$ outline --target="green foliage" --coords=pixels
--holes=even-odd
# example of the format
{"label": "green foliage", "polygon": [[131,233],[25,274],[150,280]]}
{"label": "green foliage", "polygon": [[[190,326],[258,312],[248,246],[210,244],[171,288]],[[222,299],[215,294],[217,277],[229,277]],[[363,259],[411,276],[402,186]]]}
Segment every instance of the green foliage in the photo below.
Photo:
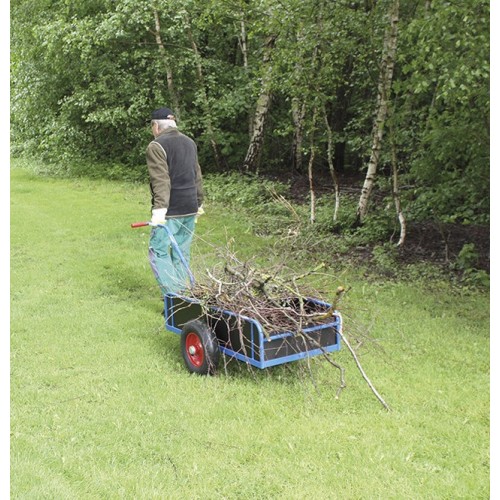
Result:
{"label": "green foliage", "polygon": [[479,258],[479,254],[477,252],[473,243],[466,243],[462,248],[456,260],[456,264],[458,268],[462,269],[466,269],[475,267],[477,263]]}
{"label": "green foliage", "polygon": [[461,280],[463,285],[467,287],[474,288],[485,289],[489,288],[490,280],[488,273],[483,270],[477,268],[479,260],[479,255],[473,243],[465,243],[455,260],[453,264],[454,268],[462,272]]}
{"label": "green foliage", "polygon": [[457,4],[446,2],[433,2],[431,10],[410,20],[401,34],[399,57],[401,76],[395,83],[396,107],[394,122],[396,141],[406,157],[407,172],[411,183],[415,183],[414,200],[410,208],[417,218],[435,217],[444,222],[486,223],[489,219],[489,1],[468,0]]}
{"label": "green foliage", "polygon": [[234,208],[240,207],[246,209],[251,213],[256,213],[267,210],[274,200],[271,193],[284,194],[287,190],[287,186],[281,183],[276,182],[253,175],[243,175],[235,173],[229,174],[212,174],[204,177],[204,187],[207,199],[211,202],[225,204]]}
{"label": "green foliage", "polygon": [[[215,203],[234,213],[238,213],[242,210],[251,215],[246,223],[250,232],[261,236],[275,236],[286,232],[294,225],[296,214],[291,212],[290,208],[277,200],[278,196],[287,196],[289,188],[286,184],[252,175],[234,174],[212,174],[204,178],[205,195],[209,203]],[[303,207],[295,207],[299,212],[303,211]]]}
{"label": "green foliage", "polygon": [[[224,2],[192,0],[85,0],[78,3],[52,0],[17,0],[11,3],[11,140],[13,155],[52,161],[59,165],[81,164],[80,173],[88,172],[93,177],[139,179],[143,173],[144,150],[151,137],[147,121],[153,108],[165,105],[173,106],[174,97],[166,82],[169,67],[178,101],[179,128],[198,142],[201,167],[206,173],[240,170],[250,141],[250,124],[264,77],[268,83],[273,102],[265,126],[261,173],[291,172],[292,145],[299,128],[292,118],[292,103],[304,112],[301,149],[303,160],[302,175],[313,144],[316,152],[315,172],[326,171],[328,138],[325,117],[332,131],[338,170],[352,175],[362,169],[369,157],[380,60],[390,0],[374,2],[273,0]],[[386,176],[390,170],[392,142],[396,150],[400,174],[405,186],[402,194],[405,212],[410,220],[435,220],[468,224],[489,224],[489,1],[469,0],[458,2],[412,2],[401,0],[398,48],[390,110],[378,176]],[[372,206],[378,212],[357,236],[379,239],[392,233],[382,204]],[[355,216],[356,204],[344,205],[355,213],[343,213],[337,224],[346,228]],[[162,53],[156,41],[154,9],[159,13],[160,37],[165,49]],[[319,226],[330,227],[331,214],[319,212]],[[270,35],[276,42],[267,55],[265,48]],[[70,176],[74,167],[53,167]],[[214,150],[222,157],[217,163]]]}
{"label": "green foliage", "polygon": [[16,161],[17,166],[40,176],[75,178],[103,179],[145,183],[147,178],[147,170],[145,166],[140,167],[135,167],[119,163],[107,163],[103,164],[86,162],[48,162],[34,161],[23,158]]}
{"label": "green foliage", "polygon": [[464,270],[461,281],[462,288],[468,288],[474,291],[479,290],[489,290],[490,286],[490,276],[486,271],[482,270],[468,268]]}

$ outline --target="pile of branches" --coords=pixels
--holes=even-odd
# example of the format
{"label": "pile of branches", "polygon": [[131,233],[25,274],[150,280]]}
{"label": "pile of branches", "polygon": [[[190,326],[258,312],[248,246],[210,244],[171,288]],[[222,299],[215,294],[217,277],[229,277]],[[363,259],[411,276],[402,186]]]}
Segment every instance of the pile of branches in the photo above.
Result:
{"label": "pile of branches", "polygon": [[[303,331],[313,324],[317,325],[330,322],[338,309],[342,299],[348,290],[342,286],[338,287],[333,297],[328,300],[323,297],[324,294],[308,286],[306,278],[323,273],[324,264],[320,264],[310,271],[297,275],[283,264],[263,272],[249,261],[241,261],[226,247],[226,254],[219,259],[220,264],[215,268],[198,274],[197,283],[190,292],[201,304],[205,314],[209,316],[214,309],[230,311],[240,316],[252,318],[261,324],[267,337],[275,333],[291,332],[295,335],[308,335]],[[339,332],[344,344],[352,355],[363,377],[383,406],[389,411],[389,408],[366,375],[353,348],[344,334]],[[326,351],[322,354],[328,362],[340,371],[340,382],[337,397],[345,386],[344,369],[332,359]],[[326,304],[312,307],[309,298],[315,298],[315,303]]]}
{"label": "pile of branches", "polygon": [[289,331],[301,334],[303,330],[312,324],[320,324],[330,321],[335,311],[338,302],[345,290],[342,286],[338,288],[336,300],[327,308],[312,309],[308,304],[308,298],[317,297],[317,293],[298,283],[308,275],[318,271],[322,265],[312,271],[299,276],[289,275],[284,279],[282,269],[267,273],[260,272],[248,262],[241,262],[234,258],[230,264],[226,262],[221,271],[215,275],[213,271],[206,270],[208,279],[196,285],[193,291],[196,298],[209,309],[214,308],[232,311],[242,316],[250,317],[258,321],[263,327],[264,333],[268,336],[274,333]]}

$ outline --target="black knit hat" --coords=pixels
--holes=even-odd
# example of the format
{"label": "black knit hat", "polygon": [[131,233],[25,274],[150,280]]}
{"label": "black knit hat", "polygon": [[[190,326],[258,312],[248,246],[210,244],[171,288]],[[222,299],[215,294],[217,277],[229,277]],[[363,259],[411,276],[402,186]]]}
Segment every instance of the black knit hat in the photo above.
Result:
{"label": "black knit hat", "polygon": [[151,120],[164,120],[169,118],[169,116],[174,117],[174,113],[171,109],[164,107],[153,111],[151,115]]}

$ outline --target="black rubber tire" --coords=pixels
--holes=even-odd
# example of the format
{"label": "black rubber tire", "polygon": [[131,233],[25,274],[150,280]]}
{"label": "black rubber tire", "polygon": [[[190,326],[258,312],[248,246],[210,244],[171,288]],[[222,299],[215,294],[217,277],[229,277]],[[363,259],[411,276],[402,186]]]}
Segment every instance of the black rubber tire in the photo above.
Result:
{"label": "black rubber tire", "polygon": [[198,320],[194,320],[185,324],[182,330],[180,343],[182,355],[187,368],[192,373],[196,373],[202,375],[215,374],[217,369],[220,353],[217,339],[213,331],[204,323]]}

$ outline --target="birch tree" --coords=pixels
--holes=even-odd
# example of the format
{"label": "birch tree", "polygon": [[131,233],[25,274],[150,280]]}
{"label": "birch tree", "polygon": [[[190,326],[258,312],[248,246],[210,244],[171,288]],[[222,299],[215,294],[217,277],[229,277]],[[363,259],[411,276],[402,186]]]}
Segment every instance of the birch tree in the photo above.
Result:
{"label": "birch tree", "polygon": [[331,127],[329,123],[327,114],[326,109],[323,109],[325,126],[327,131],[328,144],[327,145],[327,157],[329,168],[330,173],[332,180],[334,188],[335,198],[335,203],[333,217],[333,221],[336,222],[340,205],[340,189],[338,176],[335,168],[334,159],[334,135]]}
{"label": "birch tree", "polygon": [[310,222],[315,224],[316,218],[316,196],[314,184],[314,180],[313,169],[316,152],[317,148],[315,143],[316,123],[317,116],[318,112],[316,106],[313,111],[312,122],[310,132],[310,155],[308,163],[308,178],[309,184],[310,206]]}
{"label": "birch tree", "polygon": [[398,167],[397,150],[395,142],[395,137],[392,124],[390,124],[389,129],[390,136],[391,158],[392,193],[394,203],[396,212],[400,226],[400,236],[396,246],[403,247],[405,242],[407,229],[406,218],[403,211],[402,206],[400,192]]}
{"label": "birch tree", "polygon": [[257,100],[252,127],[252,134],[249,146],[243,163],[243,167],[246,172],[258,172],[259,165],[264,141],[264,135],[266,120],[270,109],[272,97],[272,86],[271,82],[272,78],[272,52],[275,46],[276,39],[276,35],[269,35],[266,40],[264,50],[263,63],[262,80],[260,94]]}
{"label": "birch tree", "polygon": [[398,33],[399,9],[399,0],[393,0],[389,14],[389,26],[385,32],[383,49],[379,77],[376,112],[372,132],[372,140],[371,153],[369,161],[365,180],[362,189],[357,209],[357,222],[362,223],[368,211],[368,204],[375,180],[381,152],[385,121],[387,117],[396,54]]}

